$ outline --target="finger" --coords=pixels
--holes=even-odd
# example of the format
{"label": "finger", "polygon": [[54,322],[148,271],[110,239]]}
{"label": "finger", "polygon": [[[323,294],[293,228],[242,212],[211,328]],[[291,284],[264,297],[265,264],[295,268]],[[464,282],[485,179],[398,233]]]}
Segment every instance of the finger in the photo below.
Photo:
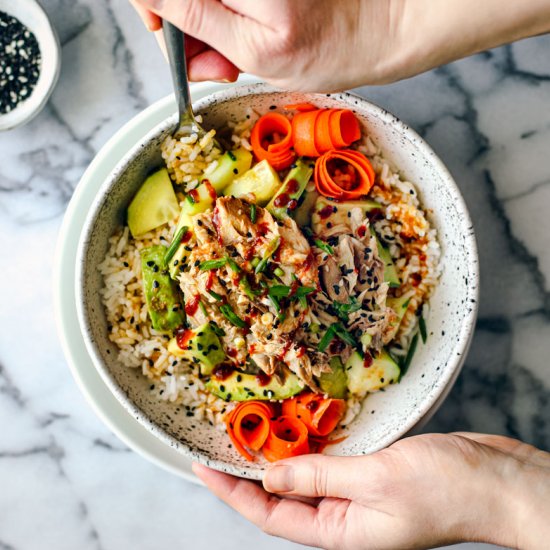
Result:
{"label": "finger", "polygon": [[319,530],[315,528],[316,524],[317,509],[298,500],[282,499],[266,492],[255,482],[238,478],[216,471],[195,463],[192,470],[207,486],[213,493],[243,516],[269,534],[289,539],[302,544],[316,546],[320,546]]}
{"label": "finger", "polygon": [[[211,80],[221,82],[233,82],[237,80],[240,73],[239,69],[223,55],[213,50],[203,42],[191,37],[186,37],[185,45],[189,80],[197,82]],[[167,58],[167,54],[165,40],[162,32],[156,32],[155,35],[165,58]]]}
{"label": "finger", "polygon": [[130,2],[142,20],[144,24],[148,30],[153,32],[158,30],[162,28],[162,24],[161,19],[158,15],[145,8],[136,1],[138,0],[130,0]]}
{"label": "finger", "polygon": [[237,23],[242,17],[227,8],[218,0],[187,0],[183,3],[179,0],[138,0],[142,6],[152,11],[162,18],[171,22],[184,32],[210,45],[216,50],[229,51],[237,45],[235,30]]}
{"label": "finger", "polygon": [[205,51],[198,54],[188,60],[188,68],[189,80],[197,82],[211,80],[221,82],[236,82],[240,72],[236,66],[219,53],[209,48]]}
{"label": "finger", "polygon": [[308,497],[337,497],[352,500],[357,482],[354,475],[358,468],[366,474],[369,470],[369,457],[360,457],[361,462],[357,462],[357,457],[336,457],[320,455],[305,455],[281,461],[268,469],[264,475],[263,484],[267,491],[280,494],[293,494]]}

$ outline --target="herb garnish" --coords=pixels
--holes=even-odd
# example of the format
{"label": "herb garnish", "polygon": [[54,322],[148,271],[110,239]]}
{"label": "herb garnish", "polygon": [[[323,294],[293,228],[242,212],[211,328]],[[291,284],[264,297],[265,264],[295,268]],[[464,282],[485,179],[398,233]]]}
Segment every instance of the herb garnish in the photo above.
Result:
{"label": "herb garnish", "polygon": [[319,239],[315,239],[314,243],[318,248],[322,250],[326,253],[330,255],[334,255],[334,251],[333,247]]}
{"label": "herb garnish", "polygon": [[227,263],[227,258],[219,258],[221,259],[216,259],[204,261],[205,262],[200,263],[199,268],[202,270],[211,270],[220,268],[226,265]]}
{"label": "herb garnish", "polygon": [[223,304],[220,308],[221,313],[226,317],[226,319],[239,328],[246,328],[247,325],[246,322],[237,315],[229,304]]}

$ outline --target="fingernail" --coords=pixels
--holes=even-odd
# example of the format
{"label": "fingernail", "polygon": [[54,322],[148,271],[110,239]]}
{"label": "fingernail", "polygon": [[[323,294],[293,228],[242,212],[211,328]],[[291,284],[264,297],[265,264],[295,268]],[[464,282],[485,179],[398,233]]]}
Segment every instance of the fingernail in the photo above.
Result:
{"label": "fingernail", "polygon": [[263,482],[264,488],[268,491],[278,493],[290,492],[294,490],[294,472],[293,467],[284,465],[275,466],[266,471]]}

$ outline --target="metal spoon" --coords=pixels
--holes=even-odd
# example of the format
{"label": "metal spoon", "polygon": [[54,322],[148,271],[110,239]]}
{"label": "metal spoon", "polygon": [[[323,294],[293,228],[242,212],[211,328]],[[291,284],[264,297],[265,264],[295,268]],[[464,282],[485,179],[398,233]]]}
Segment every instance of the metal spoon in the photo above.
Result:
{"label": "metal spoon", "polygon": [[[185,53],[185,35],[180,29],[163,19],[163,34],[165,39],[171,73],[172,78],[179,111],[179,121],[173,132],[174,136],[179,136],[193,134],[198,134],[199,140],[207,133],[196,120],[193,112],[187,72]],[[217,141],[214,145],[218,146]]]}

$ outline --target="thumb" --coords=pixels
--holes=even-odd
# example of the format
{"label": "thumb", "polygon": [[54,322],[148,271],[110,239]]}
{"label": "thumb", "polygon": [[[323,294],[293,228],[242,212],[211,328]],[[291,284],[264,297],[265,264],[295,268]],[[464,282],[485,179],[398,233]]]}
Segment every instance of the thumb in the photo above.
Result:
{"label": "thumb", "polygon": [[305,455],[277,462],[264,473],[263,484],[266,491],[288,495],[297,495],[307,497],[335,497],[351,499],[358,484],[356,473],[367,470],[369,465],[364,462],[370,457],[337,457],[322,455]]}
{"label": "thumb", "polygon": [[137,0],[142,6],[174,24],[184,32],[208,44],[219,51],[230,51],[231,47],[236,46],[236,33],[235,28],[238,21],[242,16],[236,14],[226,7],[218,0]]}

